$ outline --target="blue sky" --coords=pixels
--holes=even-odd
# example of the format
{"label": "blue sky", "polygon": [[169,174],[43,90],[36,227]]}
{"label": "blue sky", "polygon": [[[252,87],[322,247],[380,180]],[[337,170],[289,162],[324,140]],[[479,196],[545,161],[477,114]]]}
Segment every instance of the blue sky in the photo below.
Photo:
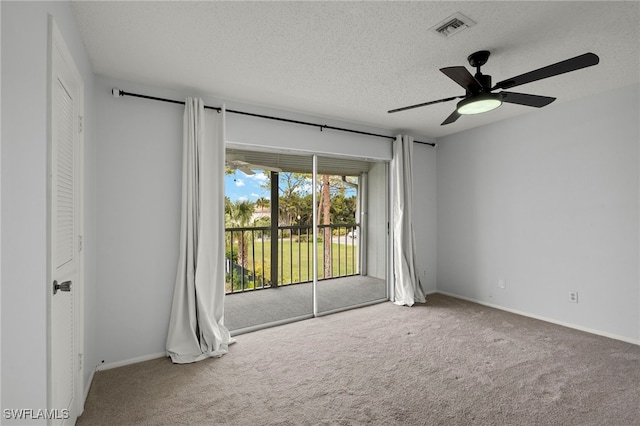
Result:
{"label": "blue sky", "polygon": [[225,175],[225,195],[231,199],[231,201],[246,200],[253,202],[255,202],[258,198],[263,197],[266,199],[270,199],[270,192],[268,188],[262,188],[261,185],[267,180],[267,176],[263,173],[258,171],[253,175],[250,176],[246,175],[240,170],[236,170],[234,174]]}
{"label": "blue sky", "polygon": [[[248,201],[255,202],[258,198],[262,197],[266,199],[270,199],[270,189],[261,187],[267,180],[267,175],[260,171],[255,171],[255,175],[245,175],[241,170],[235,170],[234,174],[225,175],[225,196],[229,197],[232,202],[241,201]],[[307,193],[312,189],[310,183],[300,188],[300,192]],[[353,196],[357,193],[352,187],[347,190],[347,196]]]}

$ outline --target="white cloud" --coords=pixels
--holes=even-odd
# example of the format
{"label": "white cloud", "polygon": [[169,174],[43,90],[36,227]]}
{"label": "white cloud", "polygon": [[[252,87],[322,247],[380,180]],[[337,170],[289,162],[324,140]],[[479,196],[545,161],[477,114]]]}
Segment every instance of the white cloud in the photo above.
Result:
{"label": "white cloud", "polygon": [[241,179],[236,179],[234,180],[237,187],[241,187],[246,185],[245,184],[243,180]]}
{"label": "white cloud", "polygon": [[251,193],[250,196],[254,198],[259,198],[259,195],[255,193]]}
{"label": "white cloud", "polygon": [[241,202],[248,201],[248,198],[244,196],[241,196],[237,198],[237,201]]}

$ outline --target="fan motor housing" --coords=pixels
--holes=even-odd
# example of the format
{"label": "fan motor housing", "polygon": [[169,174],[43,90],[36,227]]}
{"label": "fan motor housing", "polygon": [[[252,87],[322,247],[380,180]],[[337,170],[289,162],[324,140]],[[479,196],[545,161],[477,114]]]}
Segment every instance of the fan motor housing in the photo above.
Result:
{"label": "fan motor housing", "polygon": [[477,81],[481,84],[484,90],[484,91],[488,92],[491,90],[492,84],[492,79],[490,75],[486,75],[479,72],[474,76]]}
{"label": "fan motor housing", "polygon": [[490,51],[486,50],[483,50],[472,53],[467,59],[470,65],[476,69],[475,79],[482,85],[483,91],[488,92],[491,90],[491,76],[482,74],[479,68],[486,64],[490,56]]}
{"label": "fan motor housing", "polygon": [[490,55],[490,51],[486,50],[482,50],[482,51],[475,52],[470,55],[469,55],[467,59],[470,65],[475,68],[478,68],[482,66],[487,62]]}

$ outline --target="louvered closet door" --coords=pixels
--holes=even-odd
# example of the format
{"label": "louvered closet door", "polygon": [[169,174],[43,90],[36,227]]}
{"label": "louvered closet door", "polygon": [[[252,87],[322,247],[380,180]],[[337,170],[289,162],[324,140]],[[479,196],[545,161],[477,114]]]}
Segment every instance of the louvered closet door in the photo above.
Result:
{"label": "louvered closet door", "polygon": [[81,82],[60,53],[54,42],[51,90],[51,162],[50,201],[51,281],[50,285],[51,297],[51,385],[50,394],[52,424],[74,424],[76,415],[75,402],[76,386],[80,360],[76,357],[78,341],[77,322],[78,297],[77,293],[80,287],[79,235],[80,225],[79,205],[80,199],[79,160],[80,146],[80,100]]}

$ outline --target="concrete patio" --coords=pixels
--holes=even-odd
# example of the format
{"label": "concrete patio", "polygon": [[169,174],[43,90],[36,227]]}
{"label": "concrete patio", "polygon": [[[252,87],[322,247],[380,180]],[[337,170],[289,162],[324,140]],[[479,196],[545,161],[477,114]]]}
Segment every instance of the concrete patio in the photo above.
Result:
{"label": "concrete patio", "polygon": [[[313,316],[312,282],[230,294],[225,297],[225,324],[233,334],[238,334],[256,329],[265,324],[271,324]],[[364,304],[388,300],[386,281],[368,276],[353,276],[317,281],[318,314],[328,313]]]}

